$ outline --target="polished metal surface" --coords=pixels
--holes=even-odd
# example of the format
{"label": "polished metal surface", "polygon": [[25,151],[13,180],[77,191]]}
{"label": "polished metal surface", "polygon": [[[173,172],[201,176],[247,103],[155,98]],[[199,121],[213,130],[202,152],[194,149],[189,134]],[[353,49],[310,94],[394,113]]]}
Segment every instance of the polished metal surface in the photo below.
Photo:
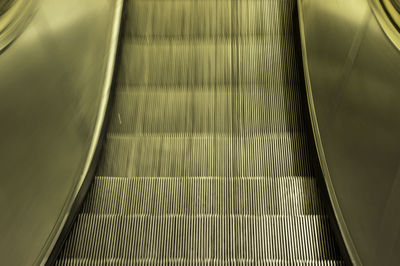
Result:
{"label": "polished metal surface", "polygon": [[309,103],[319,156],[332,202],[341,230],[354,264],[375,265],[398,265],[400,258],[400,77],[400,55],[398,47],[399,32],[389,32],[390,23],[377,8],[382,8],[381,1],[347,0],[328,1],[322,0],[299,0],[300,23],[303,43],[303,55]]}
{"label": "polished metal surface", "polygon": [[0,53],[22,33],[31,20],[34,15],[36,11],[37,5],[39,0],[1,0],[0,3]]}
{"label": "polished metal surface", "polygon": [[[121,1],[94,0],[69,0],[65,1],[41,0],[31,14],[23,31],[0,52],[0,172],[0,260],[2,265],[28,265],[44,263],[48,256],[70,214],[71,208],[90,166],[97,145],[107,103],[113,68],[117,37],[120,23],[118,14]],[[8,30],[0,32],[0,41]],[[31,2],[19,0],[14,4]]]}
{"label": "polished metal surface", "polygon": [[16,0],[0,0],[0,16],[1,16],[6,13],[6,12],[10,10],[11,7],[15,4]]}
{"label": "polished metal surface", "polygon": [[131,0],[125,2],[125,24],[113,110],[103,153],[94,182],[71,233],[58,260],[57,265],[329,265],[343,265],[329,222],[327,209],[318,182],[320,177],[313,167],[312,136],[308,136],[305,92],[301,77],[301,53],[294,39],[298,30],[293,20],[296,9],[296,1],[268,0],[204,0],[198,1],[166,0],[159,1]]}
{"label": "polished metal surface", "polygon": [[400,28],[400,14],[397,8],[398,4],[391,0],[369,0],[370,6],[373,12],[383,31],[396,47],[400,52],[400,40],[399,36]]}
{"label": "polished metal surface", "polygon": [[399,13],[400,13],[400,0],[391,0],[392,4]]}

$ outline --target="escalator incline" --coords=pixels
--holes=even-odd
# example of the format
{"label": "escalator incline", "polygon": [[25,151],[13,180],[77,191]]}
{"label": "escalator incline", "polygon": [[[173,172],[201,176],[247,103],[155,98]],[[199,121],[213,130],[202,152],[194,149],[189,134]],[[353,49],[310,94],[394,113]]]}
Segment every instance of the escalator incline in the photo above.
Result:
{"label": "escalator incline", "polygon": [[306,134],[307,110],[305,106],[296,46],[293,17],[296,7],[295,0],[128,0],[125,4],[121,52],[114,103],[107,135],[96,176],[79,215],[57,260],[56,265],[97,264],[133,264],[148,265],[171,264],[222,265],[235,263],[244,265],[257,263],[275,265],[291,264],[308,265],[344,265],[328,221],[326,204],[322,199],[311,157],[312,138]]}

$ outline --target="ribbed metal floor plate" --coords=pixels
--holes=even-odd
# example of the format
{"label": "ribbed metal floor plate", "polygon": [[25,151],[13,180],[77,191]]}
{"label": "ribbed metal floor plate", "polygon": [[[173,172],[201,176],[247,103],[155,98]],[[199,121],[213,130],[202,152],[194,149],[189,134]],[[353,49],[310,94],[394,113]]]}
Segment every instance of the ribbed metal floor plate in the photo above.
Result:
{"label": "ribbed metal floor plate", "polygon": [[172,135],[149,135],[137,136],[125,135],[121,136],[115,135],[109,135],[109,139],[105,145],[103,157],[99,166],[98,174],[103,176],[144,177],[162,176],[171,177],[188,177],[217,176],[231,178],[248,176],[250,177],[259,176],[263,177],[308,176],[312,175],[312,169],[308,158],[306,138],[301,135],[285,134],[281,135],[269,134],[258,136],[218,136]]}
{"label": "ribbed metal floor plate", "polygon": [[[132,86],[162,86],[197,87],[201,86],[211,87],[220,85],[225,86],[229,85],[234,88],[238,86],[261,85],[272,87],[294,84],[298,73],[287,65],[287,61],[294,57],[294,48],[290,43],[290,39],[283,36],[259,36],[247,37],[239,36],[236,38],[220,39],[156,39],[151,41],[147,39],[127,39],[122,49],[124,56],[121,61],[122,66],[119,77],[120,83]],[[283,72],[284,68],[289,68]]]}
{"label": "ribbed metal floor plate", "polygon": [[294,3],[286,0],[253,0],[249,1],[215,0],[139,0],[135,1],[127,1],[127,18],[129,25],[125,32],[127,36],[134,38],[209,38],[230,38],[233,36],[243,36],[274,35],[291,34],[293,30],[291,17]]}
{"label": "ribbed metal floor plate", "polygon": [[[82,214],[127,215],[137,214],[142,215],[216,215],[220,214],[233,215],[252,215],[256,216],[267,215],[325,215],[324,207],[320,202],[318,189],[314,178],[308,177],[285,177],[279,178],[249,177],[232,179],[217,177],[194,177],[190,178],[172,177],[156,177],[150,178],[146,177],[124,178],[98,176],[96,177],[82,210]],[[162,198],[164,201],[155,201],[156,198]]]}
{"label": "ribbed metal floor plate", "polygon": [[125,6],[125,22],[121,61],[118,72],[115,102],[106,142],[96,176],[85,202],[57,263],[59,265],[302,265],[344,265],[330,228],[326,210],[311,161],[311,139],[306,133],[306,111],[293,35],[294,28],[292,19],[296,0],[128,0]]}
{"label": "ribbed metal floor plate", "polygon": [[117,92],[115,114],[111,119],[110,133],[125,134],[153,134],[165,133],[182,134],[186,133],[205,134],[236,134],[240,133],[259,134],[295,132],[299,132],[303,124],[303,117],[298,115],[303,110],[299,104],[288,105],[287,101],[298,103],[300,99],[292,93],[293,87],[284,89],[280,88],[267,89],[262,85],[251,88],[244,88],[238,92],[225,87],[196,89],[189,90],[185,88],[157,88],[151,89],[140,88]]}

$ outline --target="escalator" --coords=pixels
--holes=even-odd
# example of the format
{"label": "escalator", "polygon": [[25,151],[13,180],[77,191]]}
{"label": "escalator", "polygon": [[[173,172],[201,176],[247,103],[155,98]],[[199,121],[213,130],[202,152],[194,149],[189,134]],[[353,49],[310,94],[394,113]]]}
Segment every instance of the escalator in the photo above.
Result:
{"label": "escalator", "polygon": [[301,59],[295,15],[297,6],[295,0],[130,0],[125,2],[116,79],[108,129],[101,157],[94,180],[66,241],[56,261],[56,265],[244,265],[345,265],[328,219],[329,208],[321,185],[310,128],[301,67]]}

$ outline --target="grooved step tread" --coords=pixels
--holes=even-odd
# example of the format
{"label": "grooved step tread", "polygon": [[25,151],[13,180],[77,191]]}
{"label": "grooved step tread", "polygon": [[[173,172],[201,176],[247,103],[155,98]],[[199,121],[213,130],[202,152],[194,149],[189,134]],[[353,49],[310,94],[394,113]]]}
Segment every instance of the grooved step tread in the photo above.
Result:
{"label": "grooved step tread", "polygon": [[99,259],[95,260],[87,259],[64,259],[57,261],[56,266],[71,265],[139,265],[143,266],[152,265],[194,265],[198,266],[225,265],[255,265],[278,266],[289,266],[293,265],[300,266],[342,266],[346,265],[343,261],[337,260],[274,260],[270,259],[266,260],[246,259],[227,259],[225,260],[209,259],[190,260],[181,258],[183,259],[164,259],[166,260],[152,259],[131,260],[125,259]]}
{"label": "grooved step tread", "polygon": [[312,137],[307,135],[307,118],[302,80],[301,65],[296,42],[294,17],[296,6],[296,0],[126,0],[121,45],[121,58],[116,77],[116,95],[109,129],[96,176],[78,217],[58,259],[57,265],[322,265],[344,265],[329,223],[326,207],[319,189],[312,160]]}
{"label": "grooved step tread", "polygon": [[230,85],[234,86],[254,84],[270,86],[277,84],[283,84],[289,86],[297,84],[298,80],[298,73],[293,69],[294,47],[290,40],[283,41],[278,38],[270,38],[261,39],[217,40],[199,40],[195,41],[181,40],[137,40],[124,42],[122,50],[121,68],[119,72],[118,83],[122,85],[135,86],[203,86]]}
{"label": "grooved step tread", "polygon": [[268,89],[256,87],[237,92],[219,88],[215,92],[211,89],[190,90],[169,88],[144,89],[144,88],[117,91],[109,132],[122,134],[159,133],[215,133],[220,134],[229,133],[233,134],[242,133],[262,134],[291,132],[302,130],[304,119],[302,115],[299,96],[295,91],[289,88],[285,90],[272,88]]}
{"label": "grooved step tread", "polygon": [[280,0],[269,0],[265,1],[255,0],[238,0],[234,1],[228,0],[202,0],[198,1],[194,0],[141,0],[139,1],[127,1],[126,27],[124,34],[132,38],[155,38],[159,37],[180,38],[208,38],[273,34],[277,35],[292,34],[293,29],[288,16],[294,12],[294,3],[287,2]]}
{"label": "grooved step tread", "polygon": [[288,176],[313,176],[313,169],[310,164],[308,144],[307,137],[302,134],[274,134],[251,137],[241,136],[217,135],[213,134],[205,135],[116,135],[109,135],[103,150],[103,155],[98,170],[98,175],[107,176],[146,177],[152,176],[175,177],[191,176],[196,177],[210,176],[231,177],[239,177],[269,176],[273,177]]}
{"label": "grooved step tread", "polygon": [[279,178],[263,177],[244,177],[235,179],[231,178],[211,177],[137,177],[133,178],[119,177],[109,177],[97,176],[89,192],[81,213],[94,214],[116,214],[127,215],[131,214],[146,215],[216,215],[220,214],[231,215],[296,215],[325,214],[325,207],[321,203],[318,189],[315,178],[309,177],[283,177]]}
{"label": "grooved step tread", "polygon": [[[304,260],[324,260],[335,259],[337,251],[332,241],[325,241],[330,236],[329,223],[326,216],[318,215],[296,216],[252,216],[234,215],[226,216],[214,215],[178,216],[174,215],[160,216],[132,215],[128,216],[118,215],[96,215],[80,214],[71,235],[71,242],[67,242],[65,251],[69,257],[78,258],[94,257],[98,259],[113,258],[148,260],[182,259],[205,260],[215,259],[224,260],[229,258],[263,260],[271,259]],[[76,243],[70,247],[69,243]]]}

